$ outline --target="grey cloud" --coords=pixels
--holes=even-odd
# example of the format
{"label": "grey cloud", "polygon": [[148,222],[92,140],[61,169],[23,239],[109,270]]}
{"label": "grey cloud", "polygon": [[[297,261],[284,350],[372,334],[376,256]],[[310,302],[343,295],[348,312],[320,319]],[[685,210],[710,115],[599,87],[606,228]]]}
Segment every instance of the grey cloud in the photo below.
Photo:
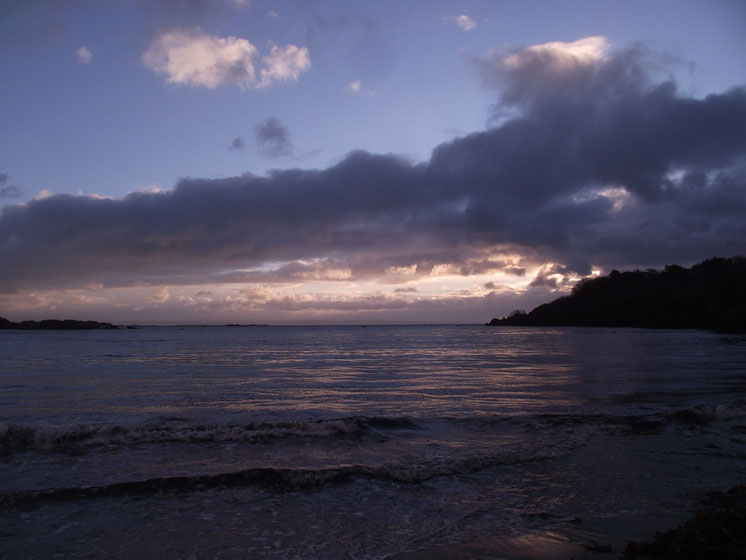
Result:
{"label": "grey cloud", "polygon": [[274,159],[292,155],[294,149],[287,128],[283,126],[277,118],[273,117],[268,119],[263,123],[256,126],[255,130],[256,140],[260,153]]}
{"label": "grey cloud", "polygon": [[530,287],[534,288],[539,287],[544,287],[555,290],[562,286],[567,285],[570,281],[567,275],[571,273],[572,269],[568,267],[560,265],[551,265],[541,267],[534,279],[530,282]]}
{"label": "grey cloud", "polygon": [[243,137],[237,137],[232,140],[232,141],[229,147],[229,150],[234,151],[242,151],[245,147],[245,141]]}
{"label": "grey cloud", "polygon": [[21,189],[15,185],[10,185],[6,187],[0,187],[0,198],[17,198],[22,195]]}
{"label": "grey cloud", "polygon": [[[515,109],[513,117],[488,130],[469,135],[438,146],[427,163],[412,163],[398,156],[353,152],[335,165],[321,170],[290,169],[259,177],[249,175],[223,179],[184,179],[170,192],[133,194],[117,201],[61,195],[3,208],[0,218],[0,290],[47,285],[80,285],[97,280],[105,285],[203,283],[255,278],[277,281],[332,274],[332,269],[348,269],[353,277],[374,277],[392,268],[411,268],[419,277],[444,264],[467,275],[495,270],[520,274],[529,264],[554,263],[568,274],[588,274],[592,265],[605,269],[693,262],[713,256],[746,253],[746,92],[742,87],[700,99],[682,96],[671,82],[656,80],[645,57],[633,49],[592,61],[593,71],[581,68],[547,88],[541,59],[519,75],[498,68],[494,75],[502,105]],[[278,122],[267,128],[267,146],[282,146],[288,133]],[[489,254],[524,254],[523,262],[494,262]],[[269,270],[268,263],[292,263]]]}
{"label": "grey cloud", "polygon": [[8,180],[8,173],[0,173],[0,199],[5,198],[16,198],[22,195],[22,190],[18,186],[14,185],[5,185]]}

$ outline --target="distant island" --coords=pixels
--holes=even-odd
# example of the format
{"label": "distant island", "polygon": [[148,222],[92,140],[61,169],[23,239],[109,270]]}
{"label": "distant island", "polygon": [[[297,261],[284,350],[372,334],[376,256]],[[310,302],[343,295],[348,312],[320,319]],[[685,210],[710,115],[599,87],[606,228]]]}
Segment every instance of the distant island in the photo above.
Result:
{"label": "distant island", "polygon": [[0,329],[11,330],[83,330],[106,329],[117,329],[118,327],[110,323],[92,321],[47,319],[39,321],[27,320],[19,322],[13,322],[1,317],[0,318]]}
{"label": "distant island", "polygon": [[730,258],[711,258],[687,269],[677,265],[666,266],[662,271],[652,269],[621,272],[614,270],[607,276],[581,280],[568,295],[537,307],[528,313],[518,309],[502,319],[494,318],[486,325],[497,326],[569,326],[706,329],[727,332],[746,332],[746,258],[738,256]]}

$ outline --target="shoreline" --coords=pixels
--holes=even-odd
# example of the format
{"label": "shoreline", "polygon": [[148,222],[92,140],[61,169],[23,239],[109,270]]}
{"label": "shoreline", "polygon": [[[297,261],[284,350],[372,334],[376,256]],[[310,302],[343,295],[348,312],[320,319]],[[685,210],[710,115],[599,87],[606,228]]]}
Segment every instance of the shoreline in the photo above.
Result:
{"label": "shoreline", "polygon": [[[574,521],[554,523],[548,522],[545,527],[532,530],[522,535],[497,537],[478,541],[415,551],[408,551],[389,556],[387,560],[573,560],[593,560],[626,558],[625,551],[629,542],[642,542],[653,538],[653,532],[664,532],[671,527],[681,525],[688,517],[682,513],[671,513],[664,516],[648,514],[634,514],[604,518],[593,518]],[[659,557],[639,557],[653,559]]]}
{"label": "shoreline", "polygon": [[698,501],[695,508],[687,512],[673,512],[662,515],[643,514],[565,521],[557,523],[516,536],[507,536],[422,550],[401,552],[388,556],[388,560],[593,560],[617,558],[627,560],[661,560],[671,558],[689,560],[715,558],[722,560],[746,559],[746,485],[740,485],[723,492],[714,492]]}

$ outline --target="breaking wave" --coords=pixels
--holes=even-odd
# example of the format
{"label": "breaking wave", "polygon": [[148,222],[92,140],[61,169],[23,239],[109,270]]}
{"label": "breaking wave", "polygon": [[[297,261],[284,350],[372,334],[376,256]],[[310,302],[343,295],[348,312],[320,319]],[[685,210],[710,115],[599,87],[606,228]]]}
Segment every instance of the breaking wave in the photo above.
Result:
{"label": "breaking wave", "polygon": [[255,486],[278,492],[318,489],[326,485],[346,483],[358,479],[367,479],[406,484],[421,483],[438,476],[449,476],[470,473],[487,468],[503,465],[513,465],[558,457],[567,453],[584,442],[585,438],[581,436],[558,441],[550,437],[541,442],[522,443],[497,447],[488,452],[472,450],[461,453],[427,457],[376,465],[354,464],[315,469],[309,468],[290,468],[264,467],[195,476],[172,476],[120,482],[96,486],[72,487],[0,493],[0,505],[7,506],[32,505],[42,503],[132,495],[149,495],[165,492],[188,492],[241,487]]}
{"label": "breaking wave", "polygon": [[726,421],[740,419],[746,417],[746,404],[741,403],[733,404],[707,405],[705,404],[689,409],[680,410],[673,414],[672,418],[685,423],[700,425],[705,425],[720,421]]}
{"label": "breaking wave", "polygon": [[[427,421],[405,417],[354,416],[332,419],[318,419],[272,422],[222,423],[218,422],[195,422],[176,417],[160,417],[136,424],[98,424],[38,425],[0,422],[0,454],[6,455],[22,451],[53,452],[81,452],[97,448],[158,443],[219,443],[226,442],[265,443],[289,439],[312,439],[327,438],[354,439],[369,436],[386,437],[399,430],[422,430]],[[648,415],[618,416],[594,415],[556,415],[548,414],[519,417],[492,416],[471,418],[445,418],[439,419],[457,425],[469,424],[475,430],[494,430],[498,424],[516,423],[537,432],[550,428],[571,429],[584,426],[638,434],[658,432],[674,423],[700,426],[746,418],[746,402],[715,405],[706,404],[667,413],[652,413]]]}
{"label": "breaking wave", "polygon": [[20,451],[82,451],[88,448],[107,446],[176,442],[193,443],[233,442],[261,443],[277,439],[292,438],[322,438],[335,437],[354,438],[382,430],[417,429],[418,425],[415,421],[406,417],[395,418],[356,416],[338,419],[277,422],[223,423],[197,423],[178,418],[158,418],[139,424],[76,424],[61,426],[0,423],[0,453],[8,454]]}

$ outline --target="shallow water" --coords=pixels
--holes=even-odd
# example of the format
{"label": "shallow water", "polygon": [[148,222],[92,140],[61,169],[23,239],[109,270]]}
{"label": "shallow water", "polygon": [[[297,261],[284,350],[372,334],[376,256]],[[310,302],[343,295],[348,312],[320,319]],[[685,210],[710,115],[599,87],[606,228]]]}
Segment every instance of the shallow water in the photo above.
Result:
{"label": "shallow water", "polygon": [[656,331],[625,329],[515,329],[474,326],[411,327],[157,327],[119,331],[1,332],[0,342],[0,558],[165,556],[203,558],[375,558],[548,530],[577,535],[578,523],[634,516],[661,519],[685,510],[704,492],[743,482],[746,466],[746,337],[691,331]]}

